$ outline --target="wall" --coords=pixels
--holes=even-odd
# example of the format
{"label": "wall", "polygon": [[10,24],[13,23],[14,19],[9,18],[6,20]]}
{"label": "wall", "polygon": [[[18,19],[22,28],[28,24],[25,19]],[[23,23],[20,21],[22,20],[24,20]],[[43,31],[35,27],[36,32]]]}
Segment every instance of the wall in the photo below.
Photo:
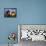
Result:
{"label": "wall", "polygon": [[[14,32],[18,32],[17,27],[18,24],[46,24],[46,0],[0,0],[0,44],[5,43],[7,44],[8,42],[7,35],[8,37],[9,32],[12,32],[10,31]],[[17,17],[15,18],[4,18],[4,8],[17,8]],[[17,40],[16,41],[17,43]]]}
{"label": "wall", "polygon": [[19,9],[21,9],[20,14],[21,12],[21,18],[20,23],[23,24],[46,24],[46,0],[27,0],[29,1],[26,0],[24,1],[22,1],[22,8]]}

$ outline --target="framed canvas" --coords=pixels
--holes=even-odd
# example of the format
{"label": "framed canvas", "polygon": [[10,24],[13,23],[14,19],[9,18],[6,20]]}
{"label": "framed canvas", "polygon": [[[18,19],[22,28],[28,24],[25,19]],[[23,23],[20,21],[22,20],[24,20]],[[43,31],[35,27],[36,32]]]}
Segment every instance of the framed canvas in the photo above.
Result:
{"label": "framed canvas", "polygon": [[17,8],[4,8],[4,17],[16,17],[17,15]]}
{"label": "framed canvas", "polygon": [[34,24],[36,25],[32,24],[33,25],[29,24],[22,24],[18,25],[18,31],[19,29],[18,33],[20,34],[19,37],[20,40],[19,41],[23,40],[27,40],[36,41],[46,41],[46,25],[42,24],[44,25],[40,25],[36,24],[38,25]]}

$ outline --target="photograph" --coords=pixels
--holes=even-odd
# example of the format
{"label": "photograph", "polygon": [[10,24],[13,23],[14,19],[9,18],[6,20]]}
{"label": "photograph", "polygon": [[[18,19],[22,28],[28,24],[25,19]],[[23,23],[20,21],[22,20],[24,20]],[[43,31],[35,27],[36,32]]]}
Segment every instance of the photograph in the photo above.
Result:
{"label": "photograph", "polygon": [[17,8],[4,8],[4,17],[16,17],[17,15]]}
{"label": "photograph", "polygon": [[[19,24],[18,27],[18,31],[19,35],[18,36],[20,44],[20,46],[31,46],[33,43],[33,45],[36,44],[35,46],[38,44],[38,45],[43,45],[43,43],[46,43],[46,25],[42,24]],[[42,44],[40,44],[40,43],[41,43]],[[46,45],[45,44],[45,46],[46,46]]]}

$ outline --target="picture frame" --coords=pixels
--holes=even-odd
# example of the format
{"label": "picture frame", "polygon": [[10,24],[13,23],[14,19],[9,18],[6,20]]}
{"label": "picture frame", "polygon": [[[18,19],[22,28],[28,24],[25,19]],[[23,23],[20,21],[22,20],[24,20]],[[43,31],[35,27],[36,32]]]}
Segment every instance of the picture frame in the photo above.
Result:
{"label": "picture frame", "polygon": [[8,17],[7,18],[11,17],[15,17],[16,19],[17,13],[17,8],[4,8],[4,17]]}

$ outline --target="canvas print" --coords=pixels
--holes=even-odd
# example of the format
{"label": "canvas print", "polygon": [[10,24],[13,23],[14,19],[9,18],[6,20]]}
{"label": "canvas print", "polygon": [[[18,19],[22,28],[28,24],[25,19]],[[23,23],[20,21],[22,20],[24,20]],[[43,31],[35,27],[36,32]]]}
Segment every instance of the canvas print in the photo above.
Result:
{"label": "canvas print", "polygon": [[24,40],[25,38],[25,40],[38,41],[46,41],[46,25],[21,25],[20,28],[21,28],[20,33],[20,40]]}
{"label": "canvas print", "polygon": [[4,8],[4,17],[16,17],[17,15],[17,8]]}
{"label": "canvas print", "polygon": [[[43,24],[39,25],[41,24],[36,25],[38,24],[34,25],[36,24],[19,24],[18,27],[18,36],[20,44],[20,46],[31,46],[31,45],[35,46],[33,45],[37,46],[38,43],[39,46],[42,45],[44,44],[42,43],[46,43],[46,25],[41,25]],[[41,44],[40,45],[40,43],[41,43]],[[45,44],[45,46],[46,46],[46,45]]]}

